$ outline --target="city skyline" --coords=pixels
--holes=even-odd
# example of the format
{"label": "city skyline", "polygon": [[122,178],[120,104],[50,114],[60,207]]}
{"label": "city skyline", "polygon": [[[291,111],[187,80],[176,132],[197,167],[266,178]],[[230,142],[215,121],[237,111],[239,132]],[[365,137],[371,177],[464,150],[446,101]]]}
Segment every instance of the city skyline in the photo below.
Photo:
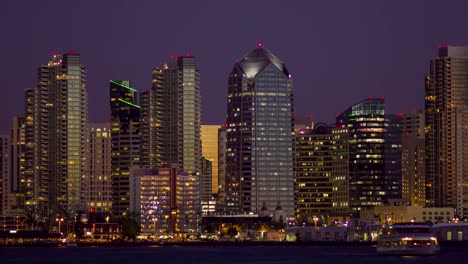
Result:
{"label": "city skyline", "polygon": [[[156,9],[170,11],[153,14],[156,7],[154,3],[131,4],[114,1],[113,6],[83,0],[67,12],[61,12],[63,5],[56,1],[29,2],[29,9],[21,8],[18,3],[0,3],[7,15],[0,17],[2,31],[8,41],[3,44],[6,63],[0,66],[3,73],[0,80],[6,87],[6,94],[10,99],[1,105],[0,133],[7,134],[14,115],[22,115],[23,90],[36,86],[34,68],[50,57],[50,52],[64,53],[72,49],[81,54],[83,63],[87,67],[90,117],[91,122],[108,122],[109,110],[100,108],[108,99],[107,82],[112,79],[130,80],[139,91],[151,88],[151,69],[168,59],[171,54],[193,54],[198,60],[201,73],[202,115],[202,124],[220,124],[224,122],[226,109],[224,103],[227,91],[227,75],[239,54],[245,54],[260,41],[270,50],[285,60],[294,76],[296,114],[303,115],[312,113],[317,121],[332,123],[334,115],[341,109],[368,96],[386,96],[388,112],[394,113],[423,107],[424,75],[428,70],[427,59],[435,57],[433,51],[439,45],[462,45],[468,43],[468,39],[462,28],[467,19],[463,14],[467,4],[462,2],[440,3],[429,1],[368,2],[360,5],[349,3],[298,3],[290,6],[274,1],[267,6],[262,3],[248,3],[249,8],[245,9],[246,2],[229,8],[221,3],[212,2],[208,10],[194,3],[164,3]],[[161,23],[170,19],[175,12],[180,12],[181,21],[164,28]],[[41,25],[64,19],[65,13],[72,23],[64,23],[41,29]],[[344,91],[346,95],[336,99],[333,95]],[[270,22],[278,26],[278,31],[273,31]],[[163,42],[158,36],[168,35]],[[191,22],[194,27],[184,27]],[[38,20],[44,23],[33,23]]]}

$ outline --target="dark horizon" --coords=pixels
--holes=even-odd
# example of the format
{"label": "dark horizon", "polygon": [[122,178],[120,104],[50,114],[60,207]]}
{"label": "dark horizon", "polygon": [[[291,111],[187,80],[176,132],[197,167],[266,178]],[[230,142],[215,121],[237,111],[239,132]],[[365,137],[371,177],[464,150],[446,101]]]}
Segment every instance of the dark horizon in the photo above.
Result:
{"label": "dark horizon", "polygon": [[189,53],[196,57],[201,72],[202,124],[222,124],[225,120],[228,76],[235,62],[256,47],[258,41],[285,63],[293,78],[296,115],[313,115],[317,122],[332,123],[335,116],[351,105],[370,96],[385,97],[387,114],[423,107],[425,74],[429,72],[429,60],[437,56],[437,46],[442,45],[468,45],[468,37],[466,33],[468,1],[362,1],[355,3],[341,1],[286,3],[282,1],[264,1],[252,2],[240,0],[233,4],[216,1],[193,2],[184,0],[176,3],[146,1],[135,3],[119,0],[109,3],[86,0],[71,4],[56,0],[24,2],[18,1],[3,1],[0,5],[4,15],[0,16],[0,27],[3,34],[2,50],[4,63],[0,65],[2,74],[0,78],[6,98],[1,107],[0,133],[8,134],[14,115],[22,115],[24,107],[23,98],[24,88],[35,87],[37,80],[37,67],[48,62],[51,52],[64,53],[73,50],[81,55],[82,64],[87,68],[87,84],[89,99],[89,122],[104,122],[109,120],[109,79],[129,80],[140,92],[151,88],[151,70],[168,60],[171,54],[178,56]]}

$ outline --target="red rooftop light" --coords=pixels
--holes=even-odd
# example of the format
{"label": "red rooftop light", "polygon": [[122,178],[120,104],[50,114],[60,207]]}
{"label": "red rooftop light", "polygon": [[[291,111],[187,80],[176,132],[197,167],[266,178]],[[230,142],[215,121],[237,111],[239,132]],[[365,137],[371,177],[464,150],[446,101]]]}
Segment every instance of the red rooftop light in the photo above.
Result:
{"label": "red rooftop light", "polygon": [[75,53],[74,50],[70,50],[70,52],[69,50],[67,54],[70,55]]}
{"label": "red rooftop light", "polygon": [[260,42],[258,43],[258,47],[262,47],[263,44]]}

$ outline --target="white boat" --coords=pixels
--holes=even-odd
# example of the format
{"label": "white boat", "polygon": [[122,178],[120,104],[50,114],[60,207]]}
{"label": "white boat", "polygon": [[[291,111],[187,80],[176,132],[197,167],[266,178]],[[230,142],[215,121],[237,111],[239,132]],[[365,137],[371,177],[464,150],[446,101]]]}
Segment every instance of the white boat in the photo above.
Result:
{"label": "white boat", "polygon": [[437,239],[431,232],[430,226],[420,223],[403,223],[391,225],[384,229],[382,235],[379,237],[377,245],[377,253],[380,255],[435,255],[440,249]]}

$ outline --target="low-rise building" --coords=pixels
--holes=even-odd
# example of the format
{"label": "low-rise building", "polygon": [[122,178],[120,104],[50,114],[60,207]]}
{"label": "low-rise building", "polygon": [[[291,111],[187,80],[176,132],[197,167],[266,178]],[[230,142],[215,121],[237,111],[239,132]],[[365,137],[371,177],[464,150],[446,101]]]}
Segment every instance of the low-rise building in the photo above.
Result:
{"label": "low-rise building", "polygon": [[436,224],[432,226],[432,231],[439,241],[467,241],[468,239],[468,222],[456,223],[451,222],[453,223],[446,223]]}
{"label": "low-rise building", "polygon": [[423,222],[442,223],[450,221],[454,218],[454,208],[446,207],[426,207],[418,206],[396,205],[394,206],[383,205],[379,206],[375,206],[373,210],[363,211],[361,214],[361,218],[376,217],[380,219],[380,223],[385,224],[390,224],[404,222]]}

